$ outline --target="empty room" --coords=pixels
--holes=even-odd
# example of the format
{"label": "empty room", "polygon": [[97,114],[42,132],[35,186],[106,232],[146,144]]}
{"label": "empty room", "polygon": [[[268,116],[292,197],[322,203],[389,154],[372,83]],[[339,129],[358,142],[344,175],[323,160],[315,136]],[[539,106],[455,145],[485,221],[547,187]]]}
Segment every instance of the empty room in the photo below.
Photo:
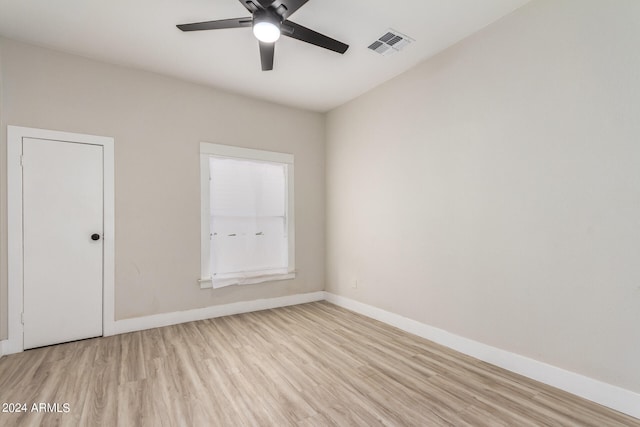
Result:
{"label": "empty room", "polygon": [[0,426],[640,426],[640,0],[181,0],[152,1],[0,0]]}

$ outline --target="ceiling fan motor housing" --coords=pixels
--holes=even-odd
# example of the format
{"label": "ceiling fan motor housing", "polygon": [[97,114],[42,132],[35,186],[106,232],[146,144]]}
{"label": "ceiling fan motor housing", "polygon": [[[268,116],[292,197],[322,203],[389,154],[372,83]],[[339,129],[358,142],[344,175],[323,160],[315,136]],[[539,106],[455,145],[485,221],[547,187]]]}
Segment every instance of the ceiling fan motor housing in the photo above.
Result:
{"label": "ceiling fan motor housing", "polygon": [[259,10],[253,13],[253,25],[259,22],[267,22],[280,27],[284,19],[276,12],[271,10],[263,9],[264,10]]}

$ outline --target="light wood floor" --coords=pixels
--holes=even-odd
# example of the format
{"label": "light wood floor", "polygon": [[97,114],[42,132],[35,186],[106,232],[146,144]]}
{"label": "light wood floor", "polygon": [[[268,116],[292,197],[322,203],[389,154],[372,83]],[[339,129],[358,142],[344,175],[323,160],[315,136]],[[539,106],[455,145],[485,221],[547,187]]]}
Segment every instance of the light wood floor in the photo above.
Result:
{"label": "light wood floor", "polygon": [[0,413],[0,426],[66,425],[71,426],[326,426],[379,425],[402,426],[640,426],[640,421],[455,352],[422,339],[324,302],[221,318],[31,350],[0,359],[0,402],[25,402],[30,407],[33,402],[69,404],[69,413]]}

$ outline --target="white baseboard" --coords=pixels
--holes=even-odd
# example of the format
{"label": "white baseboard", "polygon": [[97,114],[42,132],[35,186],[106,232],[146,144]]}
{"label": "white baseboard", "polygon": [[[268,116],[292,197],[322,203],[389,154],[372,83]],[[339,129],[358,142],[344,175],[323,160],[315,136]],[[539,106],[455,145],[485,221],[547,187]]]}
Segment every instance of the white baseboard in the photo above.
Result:
{"label": "white baseboard", "polygon": [[640,394],[569,371],[513,353],[471,340],[393,313],[341,296],[325,292],[325,299],[334,304],[435,342],[470,356],[568,392],[634,417],[640,418]]}
{"label": "white baseboard", "polygon": [[205,308],[159,314],[115,321],[112,329],[108,334],[105,330],[105,335],[112,335],[160,327],[224,316],[306,303],[323,300],[325,296],[325,292],[319,290],[318,292],[299,294],[281,297],[240,302],[228,304],[205,307]]}

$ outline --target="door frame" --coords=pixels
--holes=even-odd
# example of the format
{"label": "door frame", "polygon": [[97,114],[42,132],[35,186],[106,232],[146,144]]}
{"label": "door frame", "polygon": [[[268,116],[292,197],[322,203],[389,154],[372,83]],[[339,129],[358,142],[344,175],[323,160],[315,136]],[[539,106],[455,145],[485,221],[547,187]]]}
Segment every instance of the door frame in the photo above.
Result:
{"label": "door frame", "polygon": [[23,292],[24,288],[23,277],[23,212],[22,161],[22,139],[28,138],[99,145],[103,147],[103,182],[104,188],[103,219],[104,223],[103,234],[103,336],[115,334],[115,286],[115,262],[114,155],[114,138],[8,125],[7,130],[7,172],[8,246],[8,339],[5,343],[4,353],[9,354],[24,351],[22,315],[23,311]]}

